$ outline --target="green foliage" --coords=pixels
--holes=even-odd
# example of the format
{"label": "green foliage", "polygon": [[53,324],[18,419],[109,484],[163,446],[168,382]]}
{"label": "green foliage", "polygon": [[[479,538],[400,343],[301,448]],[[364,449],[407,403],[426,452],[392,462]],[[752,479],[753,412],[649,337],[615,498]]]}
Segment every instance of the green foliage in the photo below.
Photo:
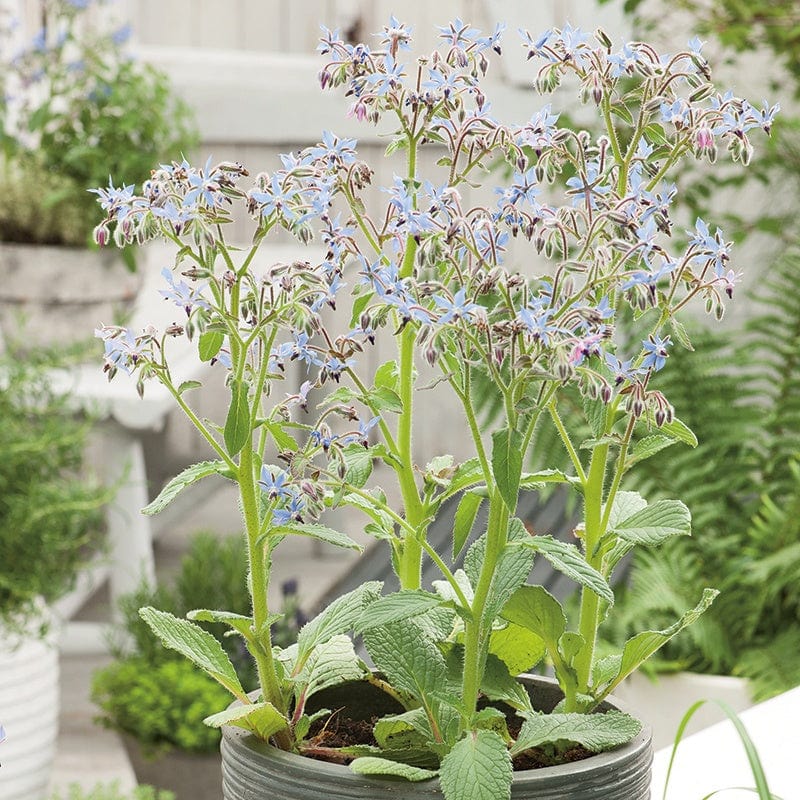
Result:
{"label": "green foliage", "polygon": [[219,732],[203,724],[204,718],[228,704],[230,697],[227,691],[183,659],[170,659],[154,664],[140,657],[132,657],[122,661],[118,661],[95,673],[92,683],[92,699],[103,711],[99,721],[108,727],[131,734],[141,743],[144,750],[153,754],[170,747],[177,747],[190,752],[211,752],[219,745]]}
{"label": "green foliage", "polygon": [[[196,137],[189,107],[175,96],[164,73],[131,58],[108,30],[99,30],[79,7],[64,0],[46,0],[41,11],[47,47],[29,46],[8,63],[0,63],[0,85],[13,102],[0,109],[0,142],[5,158],[0,171],[0,241],[86,246],[101,215],[94,196],[86,190],[107,184],[109,174],[121,174],[137,180],[146,180],[154,163],[193,147]],[[7,47],[5,52],[16,52],[18,48]]]}
{"label": "green foliage", "polygon": [[[696,450],[675,446],[636,466],[631,477],[647,495],[680,494],[692,512],[694,535],[669,541],[658,558],[644,551],[636,556],[631,586],[619,607],[628,630],[640,628],[643,622],[671,619],[707,586],[719,586],[721,595],[707,614],[664,649],[659,666],[751,677],[755,696],[762,699],[800,684],[796,655],[800,641],[800,398],[800,293],[795,285],[800,256],[791,252],[778,262],[755,296],[756,312],[735,343],[703,332],[693,335],[695,353],[676,351],[654,385],[664,391],[701,440]],[[722,366],[732,360],[739,365],[734,373]],[[623,632],[617,627],[611,635],[619,639]]]}
{"label": "green foliage", "polygon": [[50,796],[49,800],[175,800],[175,796],[172,792],[165,790],[159,790],[147,785],[141,785],[134,788],[132,793],[122,792],[119,787],[117,782],[109,784],[96,784],[91,790],[84,790],[77,784],[72,784],[68,787],[66,795],[59,791]]}
{"label": "green foliage", "polygon": [[3,382],[0,393],[0,509],[0,618],[3,624],[21,624],[33,600],[39,595],[51,601],[70,588],[79,569],[98,547],[102,530],[101,506],[111,495],[82,474],[83,453],[90,423],[73,415],[66,398],[55,395],[47,386],[44,371],[34,365],[2,361]]}

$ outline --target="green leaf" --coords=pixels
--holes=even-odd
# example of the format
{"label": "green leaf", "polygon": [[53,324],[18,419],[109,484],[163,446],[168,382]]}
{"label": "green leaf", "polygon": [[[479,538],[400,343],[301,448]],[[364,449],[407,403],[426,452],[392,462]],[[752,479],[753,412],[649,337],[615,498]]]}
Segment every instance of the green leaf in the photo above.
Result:
{"label": "green leaf", "polygon": [[619,491],[614,499],[609,517],[609,528],[613,529],[632,516],[643,509],[647,507],[647,502],[638,492],[626,491]]}
{"label": "green leaf", "polygon": [[340,596],[301,628],[297,638],[298,654],[298,663],[301,667],[312,650],[336,635],[352,630],[356,622],[366,607],[379,598],[382,587],[382,582],[374,581],[363,584],[350,592]]}
{"label": "green leaf", "polygon": [[416,708],[401,714],[385,717],[377,721],[373,730],[373,734],[380,747],[385,750],[397,750],[414,748],[424,746],[427,737],[431,734],[429,722],[424,710],[420,708]]}
{"label": "green leaf", "polygon": [[388,411],[392,413],[402,413],[403,407],[400,396],[393,390],[385,386],[381,386],[376,388],[369,393],[369,399],[374,407],[380,411]]}
{"label": "green leaf", "polygon": [[683,324],[676,317],[670,317],[670,325],[674,334],[676,339],[683,348],[689,351],[694,351],[695,349]]}
{"label": "green leaf", "polygon": [[264,425],[271,435],[278,449],[284,451],[296,452],[297,448],[297,444],[295,440],[282,426],[279,422],[265,422]]}
{"label": "green leaf", "polygon": [[[253,633],[252,629],[253,625],[253,618],[251,617],[229,612],[204,609],[196,609],[188,612],[186,616],[193,621],[225,624],[235,630],[248,640],[252,639]],[[268,621],[268,625],[272,624],[283,616],[279,614],[273,614]]]}
{"label": "green leaf", "polygon": [[618,524],[614,529],[614,533],[624,540],[635,544],[651,546],[659,544],[669,538],[679,535],[689,535],[691,530],[691,516],[689,510],[682,502],[675,500],[661,500],[642,509]]}
{"label": "green leaf", "polygon": [[359,551],[363,550],[362,546],[340,531],[315,523],[292,523],[275,527],[271,529],[270,535],[279,534],[286,534],[307,536],[337,547]]}
{"label": "green leaf", "polygon": [[504,741],[497,733],[487,730],[469,731],[442,760],[440,768],[440,784],[447,800],[507,800],[511,797],[512,769],[511,757]]}
{"label": "green leaf", "polygon": [[226,419],[223,436],[228,454],[232,457],[239,453],[248,441],[251,435],[250,420],[250,409],[248,399],[249,388],[246,382],[240,381],[234,381],[231,385],[231,401]]}
{"label": "green leaf", "polygon": [[337,634],[313,649],[306,660],[302,669],[297,678],[298,686],[297,694],[304,693],[306,698],[325,688],[345,682],[363,680],[367,673],[367,668],[355,652],[352,640],[344,634]]}
{"label": "green leaf", "polygon": [[626,470],[636,463],[647,459],[677,442],[675,438],[658,433],[655,433],[644,437],[636,442],[633,447],[625,465]]}
{"label": "green leaf", "polygon": [[218,640],[212,635],[195,624],[151,607],[144,607],[139,610],[139,615],[166,647],[175,650],[201,668],[238,698],[243,698],[245,694],[234,668]]}
{"label": "green leaf", "polygon": [[541,586],[521,586],[514,594],[502,610],[501,616],[505,619],[537,634],[547,645],[549,650],[555,650],[562,635],[566,629],[566,618],[562,607],[554,597]]}
{"label": "green leaf", "polygon": [[583,408],[586,419],[595,437],[599,439],[605,435],[606,430],[607,407],[600,398],[591,398],[586,395],[583,399]]}
{"label": "green leaf", "polygon": [[472,458],[457,466],[451,477],[449,486],[442,494],[440,499],[444,500],[456,494],[464,489],[477,483],[482,483],[485,478],[479,459]]}
{"label": "green leaf", "polygon": [[373,455],[370,450],[357,443],[354,443],[347,446],[341,451],[345,466],[345,481],[353,486],[357,488],[362,488],[366,483],[372,473],[373,465]]}
{"label": "green leaf", "polygon": [[356,758],[350,765],[350,769],[354,772],[361,775],[388,775],[401,777],[414,782],[426,780],[436,777],[436,771],[409,765],[402,762],[371,756]]}
{"label": "green leaf", "polygon": [[355,626],[355,631],[364,631],[379,626],[389,624],[402,619],[409,619],[424,613],[441,605],[443,601],[439,595],[420,590],[403,590],[394,594],[382,597],[367,607]]}
{"label": "green leaf", "polygon": [[698,441],[695,435],[688,426],[676,417],[670,422],[666,422],[660,426],[655,426],[655,418],[651,411],[646,414],[648,424],[652,427],[657,427],[658,432],[693,447],[697,447]]}
{"label": "green leaf", "polygon": [[375,372],[374,383],[375,387],[385,387],[398,394],[399,380],[397,363],[394,361],[388,361],[381,365]]}
{"label": "green leaf", "polygon": [[398,620],[390,626],[378,627],[365,632],[363,638],[366,647],[378,670],[384,673],[392,686],[400,691],[410,694],[427,708],[434,704],[436,695],[444,692],[447,684],[447,671],[443,656],[437,646],[422,633],[422,629],[411,620]]}
{"label": "green leaf", "polygon": [[499,491],[507,507],[512,513],[516,509],[520,481],[522,470],[522,447],[523,437],[519,432],[511,428],[504,428],[492,434],[492,471]]}
{"label": "green leaf", "polygon": [[566,475],[563,471],[552,469],[548,469],[530,473],[523,473],[520,482],[520,488],[531,489],[535,489],[549,483],[575,483],[576,479]]}
{"label": "green leaf", "polygon": [[338,388],[323,399],[323,401],[317,404],[317,408],[326,408],[335,405],[348,405],[361,397],[351,388],[347,386],[339,386]]}
{"label": "green leaf", "polygon": [[200,388],[203,384],[199,381],[193,380],[187,380],[180,384],[177,390],[178,394],[181,395],[188,391],[196,388]]}
{"label": "green leaf", "polygon": [[535,536],[527,539],[520,544],[542,554],[554,567],[565,575],[579,584],[593,591],[610,605],[614,605],[614,593],[603,575],[587,563],[584,557],[574,545],[555,539],[549,536]]}
{"label": "green leaf", "polygon": [[[515,592],[527,579],[533,566],[534,554],[527,549],[514,545],[513,533],[509,532],[508,538],[510,543],[504,548],[498,560],[483,610],[483,622],[488,625],[492,623],[494,619]],[[510,528],[517,523],[522,527],[522,522],[515,518],[510,521]]]}
{"label": "green leaf", "polygon": [[455,560],[463,548],[469,536],[482,501],[480,496],[472,492],[467,491],[462,495],[455,513],[453,533],[453,559]]}
{"label": "green leaf", "polygon": [[250,731],[266,742],[274,734],[288,726],[287,720],[271,703],[261,702],[253,704],[232,706],[225,710],[205,718],[203,722],[210,727],[219,728],[225,725],[232,725]]}
{"label": "green leaf", "polygon": [[213,331],[205,331],[199,336],[198,343],[198,351],[201,361],[209,361],[217,356],[224,342],[224,336],[221,332]]}
{"label": "green leaf", "polygon": [[503,702],[520,711],[532,710],[531,699],[524,687],[510,674],[506,663],[490,652],[487,658],[480,690],[489,700]]}
{"label": "green leaf", "polygon": [[615,687],[672,638],[689,625],[696,621],[711,605],[719,592],[715,590],[706,588],[703,592],[701,600],[696,607],[683,614],[679,620],[666,629],[659,631],[644,631],[629,639],[624,646],[622,654],[619,660],[619,670],[617,674],[596,698],[598,702],[611,692]]}
{"label": "green leaf", "polygon": [[515,675],[528,671],[541,661],[545,654],[546,648],[542,638],[528,629],[513,623],[508,623],[505,627],[493,630],[490,637],[489,652],[497,657],[506,664],[510,674]]}
{"label": "green leaf", "polygon": [[365,292],[354,299],[352,307],[352,313],[349,325],[351,329],[356,327],[360,322],[360,318],[362,313],[365,309],[374,295],[374,292]]}
{"label": "green leaf", "polygon": [[558,742],[574,742],[595,753],[606,751],[627,743],[639,733],[642,727],[639,721],[627,714],[617,711],[612,711],[605,713],[585,714],[573,713],[527,714],[516,742],[510,752],[515,755],[533,747]]}
{"label": "green leaf", "polygon": [[228,466],[223,461],[205,461],[190,466],[169,481],[154,500],[143,509],[141,513],[148,515],[154,515],[163,510],[182,490],[203,478],[216,474],[228,474]]}

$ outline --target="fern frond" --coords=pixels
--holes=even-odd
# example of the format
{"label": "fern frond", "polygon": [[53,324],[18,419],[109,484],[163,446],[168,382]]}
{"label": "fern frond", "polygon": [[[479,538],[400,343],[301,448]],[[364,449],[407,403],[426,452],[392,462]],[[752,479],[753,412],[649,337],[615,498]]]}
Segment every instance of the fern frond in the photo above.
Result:
{"label": "fern frond", "polygon": [[772,640],[746,650],[740,657],[734,670],[736,674],[746,677],[751,681],[753,698],[757,703],[800,685],[800,625],[779,634]]}

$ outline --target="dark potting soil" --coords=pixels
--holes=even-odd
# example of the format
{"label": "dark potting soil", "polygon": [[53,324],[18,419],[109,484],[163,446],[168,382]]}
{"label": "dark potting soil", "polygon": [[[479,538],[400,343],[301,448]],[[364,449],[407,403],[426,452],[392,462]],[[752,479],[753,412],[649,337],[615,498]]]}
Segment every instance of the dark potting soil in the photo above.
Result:
{"label": "dark potting soil", "polygon": [[[368,720],[350,718],[340,711],[326,718],[317,720],[311,727],[306,746],[302,752],[305,756],[325,761],[347,765],[352,761],[354,757],[336,751],[337,749],[359,745],[379,746],[373,735],[373,728],[379,717],[375,716]],[[543,768],[582,760],[594,754],[581,746],[577,745],[565,751],[557,751],[553,748],[537,747],[527,750],[513,758],[512,762],[514,771],[520,771]],[[514,737],[518,736],[523,720],[515,715],[507,715],[507,723],[510,734]]]}

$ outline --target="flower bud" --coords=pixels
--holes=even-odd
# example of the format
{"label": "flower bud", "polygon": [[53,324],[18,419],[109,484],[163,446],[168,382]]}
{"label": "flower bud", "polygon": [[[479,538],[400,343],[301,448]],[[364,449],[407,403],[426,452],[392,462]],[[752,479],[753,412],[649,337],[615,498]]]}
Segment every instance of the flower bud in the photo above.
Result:
{"label": "flower bud", "polygon": [[103,247],[107,245],[110,238],[109,230],[105,222],[102,222],[94,228],[93,235],[93,239],[98,246]]}

